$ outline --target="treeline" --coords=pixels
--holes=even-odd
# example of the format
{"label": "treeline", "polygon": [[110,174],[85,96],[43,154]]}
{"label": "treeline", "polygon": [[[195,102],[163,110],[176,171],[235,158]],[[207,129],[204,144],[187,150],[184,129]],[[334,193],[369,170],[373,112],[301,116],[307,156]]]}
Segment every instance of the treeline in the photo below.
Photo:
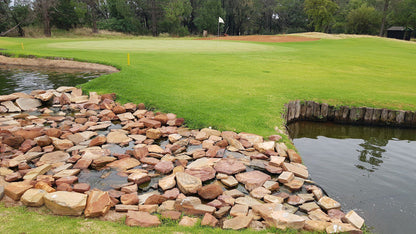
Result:
{"label": "treeline", "polygon": [[221,34],[237,35],[256,34],[270,34],[315,31],[331,33],[377,34],[383,35],[388,27],[393,25],[416,28],[416,0],[126,0],[0,0],[0,36],[16,33],[20,36],[25,36],[25,26],[36,26],[43,27],[44,35],[51,36],[51,27],[67,30],[84,27],[92,28],[93,33],[97,33],[101,29],[139,35],[150,35],[157,36],[164,32],[174,36],[199,35],[205,30],[212,34],[217,34],[218,17],[224,18],[225,23],[220,25]]}

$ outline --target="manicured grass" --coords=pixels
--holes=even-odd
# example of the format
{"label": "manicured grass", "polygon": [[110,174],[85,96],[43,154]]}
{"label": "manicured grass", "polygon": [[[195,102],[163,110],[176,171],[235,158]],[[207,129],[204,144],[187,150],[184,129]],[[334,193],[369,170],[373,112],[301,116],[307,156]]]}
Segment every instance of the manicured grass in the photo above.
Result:
{"label": "manicured grass", "polygon": [[[188,234],[199,233],[224,233],[235,234],[240,233],[244,234],[253,233],[257,234],[274,233],[296,234],[300,232],[295,230],[288,230],[284,231],[276,229],[268,229],[263,231],[243,230],[238,231],[228,230],[223,230],[219,228],[203,227],[199,222],[193,227],[186,227],[178,226],[178,221],[166,219],[162,219],[162,225],[155,228],[151,228],[129,227],[124,224],[124,219],[117,222],[103,221],[96,219],[88,219],[76,217],[57,216],[51,215],[49,210],[44,207],[36,210],[24,207],[6,207],[0,202],[0,233],[5,233],[9,234],[18,233],[166,233],[184,233]],[[301,232],[302,233],[311,233],[309,232]]]}
{"label": "manicured grass", "polygon": [[[369,106],[395,109],[416,110],[416,44],[407,42],[395,41],[378,38],[356,38],[337,40],[325,40],[295,43],[263,43],[216,41],[193,41],[189,39],[133,40],[114,40],[73,38],[69,39],[36,39],[0,38],[0,48],[5,48],[7,53],[65,57],[114,65],[122,69],[120,73],[102,76],[83,85],[83,89],[100,93],[115,92],[122,102],[143,102],[148,106],[164,112],[173,112],[186,119],[188,126],[196,128],[212,126],[221,130],[230,130],[250,132],[266,136],[275,133],[274,126],[283,126],[284,120],[280,117],[284,111],[284,104],[291,100],[299,99],[320,101],[335,105]],[[131,55],[131,66],[127,66],[127,52]],[[25,49],[20,48],[23,41]]]}

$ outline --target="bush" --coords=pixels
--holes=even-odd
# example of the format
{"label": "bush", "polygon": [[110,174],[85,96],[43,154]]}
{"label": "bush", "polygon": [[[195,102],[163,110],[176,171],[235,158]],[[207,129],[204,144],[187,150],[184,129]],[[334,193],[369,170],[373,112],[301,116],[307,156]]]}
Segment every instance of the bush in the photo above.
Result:
{"label": "bush", "polygon": [[378,33],[379,26],[381,19],[379,14],[374,7],[370,7],[365,5],[363,5],[356,9],[350,11],[347,17],[347,32],[355,34],[368,34],[373,35]]}

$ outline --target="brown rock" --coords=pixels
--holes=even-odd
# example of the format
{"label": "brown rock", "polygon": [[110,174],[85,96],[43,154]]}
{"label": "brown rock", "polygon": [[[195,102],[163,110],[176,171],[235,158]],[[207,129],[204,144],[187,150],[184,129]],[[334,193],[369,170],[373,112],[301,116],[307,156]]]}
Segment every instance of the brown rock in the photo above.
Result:
{"label": "brown rock", "polygon": [[107,165],[107,164],[112,162],[116,160],[118,160],[114,157],[107,156],[103,156],[93,160],[92,165],[91,163],[92,168],[98,169],[103,167]]}
{"label": "brown rock", "polygon": [[326,196],[325,196],[320,199],[319,198],[318,205],[320,206],[324,209],[326,210],[335,209],[339,209],[341,206],[341,204],[333,199]]}
{"label": "brown rock", "polygon": [[151,128],[152,129],[148,129],[146,132],[146,137],[152,139],[159,139],[162,135],[162,134],[159,129],[155,129]]}
{"label": "brown rock", "polygon": [[304,229],[308,231],[315,231],[322,232],[326,230],[326,228],[331,224],[328,222],[316,220],[306,220],[305,222]]}
{"label": "brown rock", "polygon": [[203,218],[201,222],[201,226],[207,226],[216,227],[218,223],[218,220],[212,215],[208,213],[206,213]]}
{"label": "brown rock", "polygon": [[293,179],[293,180],[289,182],[284,184],[287,187],[292,191],[300,190],[302,187],[304,183],[304,181],[302,180],[297,179]]}
{"label": "brown rock", "polygon": [[364,219],[358,215],[355,211],[351,210],[351,211],[347,213],[343,219],[346,223],[352,224],[355,228],[359,229],[363,226],[364,222]]}
{"label": "brown rock", "polygon": [[144,123],[144,125],[148,128],[160,128],[161,126],[161,122],[160,122],[156,120],[152,120],[147,118],[143,118],[138,121]]}
{"label": "brown rock", "polygon": [[247,216],[249,207],[247,205],[243,204],[237,204],[233,206],[230,211],[230,215],[234,217],[241,216]]}
{"label": "brown rock", "polygon": [[236,175],[236,178],[239,182],[244,184],[246,189],[250,191],[254,189],[263,185],[266,181],[271,179],[272,178],[268,175],[262,172],[258,171],[249,171],[251,172],[241,173]]}
{"label": "brown rock", "polygon": [[302,159],[299,154],[297,154],[295,150],[291,149],[288,149],[287,153],[288,153],[290,161],[291,162],[298,163],[302,163]]}
{"label": "brown rock", "polygon": [[155,166],[155,170],[163,174],[167,174],[171,172],[173,170],[174,166],[172,162],[170,161],[162,161],[158,162]]}
{"label": "brown rock", "polygon": [[230,219],[227,220],[223,222],[223,228],[226,229],[241,230],[239,229],[247,228],[250,224],[253,218],[252,216],[237,216],[237,217]]}
{"label": "brown rock", "polygon": [[149,213],[153,213],[157,211],[158,207],[158,205],[156,204],[148,204],[146,205],[142,204],[144,205],[139,205],[139,211],[141,211]]}
{"label": "brown rock", "polygon": [[165,191],[166,192],[162,195],[165,197],[168,199],[169,199],[173,200],[177,198],[180,192],[179,189],[175,188],[173,188],[173,189]]}
{"label": "brown rock", "polygon": [[187,216],[183,216],[178,225],[181,226],[194,227],[198,220],[198,218],[192,218]]}
{"label": "brown rock", "polygon": [[177,211],[163,211],[162,213],[161,211],[161,216],[164,218],[166,218],[174,220],[179,220],[180,217],[182,213]]}
{"label": "brown rock", "polygon": [[146,173],[144,173],[138,172],[140,173],[133,173],[128,176],[128,181],[133,182],[139,185],[150,181],[151,180],[150,176]]}
{"label": "brown rock", "polygon": [[51,187],[48,183],[41,181],[40,181],[35,184],[35,188],[44,190],[45,191],[49,193],[57,191],[55,189]]}
{"label": "brown rock", "polygon": [[227,159],[222,159],[215,164],[214,167],[214,168],[217,172],[226,174],[230,175],[238,173],[246,170],[246,166],[241,162],[236,159],[235,159],[225,158]]}
{"label": "brown rock", "polygon": [[44,136],[42,136],[35,138],[35,142],[41,147],[47,146],[52,144],[52,139],[46,135]]}
{"label": "brown rock", "polygon": [[63,184],[59,184],[56,189],[56,191],[63,191],[72,192],[72,188],[71,185],[70,185],[66,183],[61,183]]}
{"label": "brown rock", "polygon": [[88,195],[87,203],[85,211],[84,210],[85,217],[89,218],[90,217],[97,217],[105,215],[110,209],[112,205],[112,202],[108,193],[106,192],[101,191],[97,190],[92,190]]}
{"label": "brown rock", "polygon": [[256,187],[258,188],[254,188],[250,193],[251,196],[257,199],[263,199],[264,196],[267,195],[271,194],[271,191],[263,187]]}
{"label": "brown rock", "polygon": [[86,158],[81,158],[81,159],[77,161],[77,163],[72,167],[75,169],[87,169],[91,164],[92,163],[92,159]]}
{"label": "brown rock", "polygon": [[77,216],[81,215],[86,205],[87,195],[79,193],[74,192],[58,191],[59,192],[47,193],[44,197],[45,204],[54,214],[63,215],[72,215]]}
{"label": "brown rock", "polygon": [[85,183],[78,183],[74,185],[73,190],[75,192],[84,193],[90,190],[90,185]]}
{"label": "brown rock", "polygon": [[157,194],[152,194],[154,195],[149,196],[144,203],[146,205],[152,205],[154,204],[159,205],[163,203],[163,202],[167,200],[167,198],[161,195]]}
{"label": "brown rock", "polygon": [[95,146],[99,146],[105,144],[107,139],[105,136],[101,135],[100,135],[96,137],[91,140],[89,144],[89,147]]}
{"label": "brown rock", "polygon": [[6,185],[4,190],[5,194],[11,198],[16,201],[20,200],[21,197],[24,193],[25,192],[31,188],[32,188],[32,185],[28,184],[25,182],[14,182]]}
{"label": "brown rock", "polygon": [[203,187],[202,186],[202,183],[200,179],[196,177],[183,172],[180,172],[176,173],[176,179],[178,187],[184,194],[193,194],[197,192],[199,188]]}
{"label": "brown rock", "polygon": [[72,184],[78,181],[78,177],[74,176],[69,176],[67,177],[62,177],[57,180],[56,180],[55,184],[59,186],[59,185],[64,183],[68,184]]}
{"label": "brown rock", "polygon": [[305,169],[303,165],[299,164],[291,163],[283,163],[283,168],[287,171],[294,173],[295,175],[305,179],[307,179],[309,175],[307,169]]}
{"label": "brown rock", "polygon": [[43,205],[44,203],[44,202],[43,198],[46,193],[44,190],[38,189],[29,189],[22,195],[21,200],[24,205],[29,206],[38,207]]}
{"label": "brown rock", "polygon": [[125,194],[120,197],[120,200],[122,204],[127,205],[137,205],[139,203],[139,199],[137,194],[135,193],[131,193],[129,194]]}
{"label": "brown rock", "polygon": [[131,226],[150,227],[152,227],[160,225],[161,223],[158,217],[150,214],[146,212],[136,211],[128,211],[126,219],[126,225]]}
{"label": "brown rock", "polygon": [[198,190],[198,195],[202,198],[207,200],[211,200],[216,198],[223,193],[221,186],[216,183],[214,183],[202,187],[199,189]]}
{"label": "brown rock", "polygon": [[138,205],[124,205],[118,204],[120,205],[115,205],[115,211],[118,212],[123,212],[134,211],[138,211],[139,209]]}
{"label": "brown rock", "polygon": [[213,179],[215,177],[216,171],[210,166],[203,166],[205,167],[194,168],[190,168],[185,170],[185,174],[186,173],[199,178],[202,182]]}
{"label": "brown rock", "polygon": [[131,158],[125,158],[118,160],[108,164],[106,165],[112,168],[116,168],[121,171],[127,170],[128,169],[133,168],[139,165],[140,165],[140,163],[137,159]]}

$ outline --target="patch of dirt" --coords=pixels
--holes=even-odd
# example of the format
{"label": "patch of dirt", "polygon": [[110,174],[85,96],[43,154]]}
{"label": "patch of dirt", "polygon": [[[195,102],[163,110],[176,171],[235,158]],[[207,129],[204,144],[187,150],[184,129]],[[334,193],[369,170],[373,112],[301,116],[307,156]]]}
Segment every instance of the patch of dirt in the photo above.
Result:
{"label": "patch of dirt", "polygon": [[295,42],[314,41],[319,40],[319,38],[305,37],[286,35],[250,35],[248,36],[235,36],[217,37],[213,37],[198,39],[201,40],[223,40],[242,41],[263,42],[281,43],[284,42]]}
{"label": "patch of dirt", "polygon": [[357,38],[370,38],[375,37],[377,36],[366,35],[348,34],[330,34],[318,32],[308,32],[304,33],[295,33],[290,35],[294,35],[308,38],[323,39],[338,39]]}
{"label": "patch of dirt", "polygon": [[0,64],[3,65],[31,66],[34,67],[57,68],[76,69],[98,71],[102,71],[112,73],[120,71],[114,67],[100,64],[82,62],[66,60],[54,60],[39,58],[13,58],[0,55]]}

